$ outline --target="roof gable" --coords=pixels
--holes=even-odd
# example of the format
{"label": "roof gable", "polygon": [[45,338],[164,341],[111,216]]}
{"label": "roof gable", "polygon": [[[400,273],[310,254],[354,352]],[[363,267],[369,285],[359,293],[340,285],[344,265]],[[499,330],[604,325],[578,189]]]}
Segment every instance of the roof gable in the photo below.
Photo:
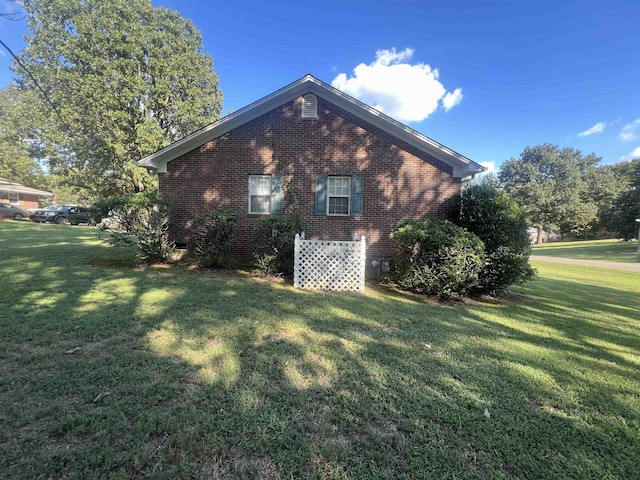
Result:
{"label": "roof gable", "polygon": [[306,94],[311,93],[322,98],[407,143],[451,166],[455,177],[464,177],[483,172],[485,168],[473,161],[350,96],[310,75],[306,75],[293,83],[171,144],[137,162],[139,166],[155,169],[161,173],[167,172],[167,163],[196,148],[282,105]]}

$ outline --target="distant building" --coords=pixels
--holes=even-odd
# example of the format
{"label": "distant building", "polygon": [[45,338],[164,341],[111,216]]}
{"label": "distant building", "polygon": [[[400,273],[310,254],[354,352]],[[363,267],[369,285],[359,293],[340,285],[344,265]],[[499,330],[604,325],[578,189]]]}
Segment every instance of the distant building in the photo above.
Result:
{"label": "distant building", "polygon": [[24,209],[39,207],[39,197],[52,197],[54,193],[26,186],[20,183],[4,178],[0,177],[0,203],[8,203]]}
{"label": "distant building", "polygon": [[[560,235],[543,231],[542,230],[541,234],[541,242],[543,243],[554,242],[560,240]],[[531,244],[536,244],[538,239],[538,229],[533,227],[528,227],[527,231],[529,238]]]}

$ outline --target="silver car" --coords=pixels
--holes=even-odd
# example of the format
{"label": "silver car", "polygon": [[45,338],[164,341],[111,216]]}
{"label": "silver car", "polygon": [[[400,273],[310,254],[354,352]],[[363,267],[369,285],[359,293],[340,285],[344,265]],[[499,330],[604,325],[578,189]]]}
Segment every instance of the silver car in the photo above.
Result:
{"label": "silver car", "polygon": [[29,217],[29,213],[26,211],[14,205],[6,203],[0,203],[0,217],[11,218],[17,220],[21,220],[25,218]]}

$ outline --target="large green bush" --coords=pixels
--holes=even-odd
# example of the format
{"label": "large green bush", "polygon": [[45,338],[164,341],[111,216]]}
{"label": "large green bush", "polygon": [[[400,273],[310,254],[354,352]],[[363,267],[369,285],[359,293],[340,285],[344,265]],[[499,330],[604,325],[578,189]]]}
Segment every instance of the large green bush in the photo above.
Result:
{"label": "large green bush", "polygon": [[477,235],[484,243],[486,255],[486,262],[479,276],[479,282],[472,290],[478,293],[494,293],[511,285],[522,283],[534,277],[535,273],[528,260],[531,249],[525,216],[512,198],[506,193],[489,184],[470,185],[462,191],[460,198],[458,225]]}
{"label": "large green bush", "polygon": [[419,220],[405,220],[392,232],[391,237],[396,253],[396,271],[398,284],[403,288],[421,293],[445,297],[465,295],[478,283],[478,276],[484,265],[484,246],[478,237],[448,221],[434,220],[424,217]]}
{"label": "large green bush", "polygon": [[293,272],[293,261],[295,234],[300,231],[300,223],[297,216],[289,215],[262,217],[257,223],[252,236],[252,249],[256,269],[261,273],[274,275]]}
{"label": "large green bush", "polygon": [[111,246],[134,246],[139,257],[143,260],[149,262],[165,261],[169,259],[174,250],[174,245],[169,236],[169,214],[170,206],[167,200],[154,193],[144,193],[146,194],[126,195],[112,197],[98,201],[91,207],[92,215],[99,227],[99,236]]}
{"label": "large green bush", "polygon": [[220,209],[222,210],[204,212],[196,216],[191,225],[191,235],[194,246],[194,251],[199,265],[204,267],[217,266],[224,266],[228,262],[230,250],[232,245],[231,241],[235,226],[237,216],[234,211],[227,209]]}

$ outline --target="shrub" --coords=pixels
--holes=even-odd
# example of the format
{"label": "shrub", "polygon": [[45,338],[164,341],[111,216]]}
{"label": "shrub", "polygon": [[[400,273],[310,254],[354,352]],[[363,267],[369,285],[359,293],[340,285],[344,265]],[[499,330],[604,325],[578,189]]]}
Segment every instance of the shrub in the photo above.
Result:
{"label": "shrub", "polygon": [[[144,193],[146,194],[127,195],[112,197],[96,202],[91,209],[95,222],[99,224],[99,236],[111,246],[134,246],[139,257],[143,260],[148,262],[167,261],[174,250],[174,244],[170,241],[168,233],[169,219],[169,202],[155,193]],[[108,222],[102,221],[110,218]]]}
{"label": "shrub", "polygon": [[192,223],[191,230],[192,239],[194,243],[194,250],[199,266],[224,266],[228,260],[228,256],[232,246],[231,241],[235,226],[237,216],[234,211],[226,209],[215,211],[207,211],[196,216]]}
{"label": "shrub", "polygon": [[434,220],[424,217],[419,220],[405,220],[392,232],[391,237],[396,253],[396,271],[398,284],[403,288],[421,293],[446,297],[464,295],[478,283],[478,275],[484,264],[484,246],[478,237],[448,221]]}
{"label": "shrub", "polygon": [[506,193],[489,184],[470,185],[462,191],[460,198],[458,225],[477,235],[485,245],[486,262],[480,274],[478,285],[472,289],[478,293],[494,293],[511,285],[520,284],[534,277],[536,272],[529,264],[528,259],[531,249],[525,216],[512,198]]}
{"label": "shrub", "polygon": [[295,234],[300,231],[300,223],[298,217],[286,215],[272,216],[262,218],[257,222],[252,239],[252,250],[257,270],[264,274],[274,274],[291,273],[293,269],[293,262]]}

